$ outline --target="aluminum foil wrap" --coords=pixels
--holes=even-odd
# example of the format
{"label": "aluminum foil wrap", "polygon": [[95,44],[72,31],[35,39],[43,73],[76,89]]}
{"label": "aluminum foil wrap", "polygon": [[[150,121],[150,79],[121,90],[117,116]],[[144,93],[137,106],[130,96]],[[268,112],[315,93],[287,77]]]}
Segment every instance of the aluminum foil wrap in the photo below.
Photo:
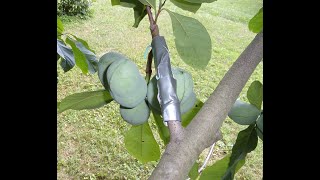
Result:
{"label": "aluminum foil wrap", "polygon": [[173,77],[171,67],[169,54],[167,46],[165,40],[163,36],[157,36],[153,38],[151,46],[152,46],[152,50],[155,64],[158,91],[158,99],[161,106],[161,109],[164,122],[171,121],[181,121],[180,103],[178,97],[176,93],[176,81]]}

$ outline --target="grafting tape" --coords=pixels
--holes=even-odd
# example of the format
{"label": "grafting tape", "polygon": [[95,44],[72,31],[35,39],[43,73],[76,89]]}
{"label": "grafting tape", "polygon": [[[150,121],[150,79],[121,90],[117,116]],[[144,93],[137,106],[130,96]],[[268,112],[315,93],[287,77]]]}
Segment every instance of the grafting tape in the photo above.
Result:
{"label": "grafting tape", "polygon": [[171,67],[169,54],[167,46],[165,40],[163,36],[157,36],[153,38],[151,45],[155,63],[156,73],[158,92],[158,99],[161,106],[161,109],[164,122],[171,121],[181,121],[180,103],[178,97],[176,93],[176,81],[173,77]]}

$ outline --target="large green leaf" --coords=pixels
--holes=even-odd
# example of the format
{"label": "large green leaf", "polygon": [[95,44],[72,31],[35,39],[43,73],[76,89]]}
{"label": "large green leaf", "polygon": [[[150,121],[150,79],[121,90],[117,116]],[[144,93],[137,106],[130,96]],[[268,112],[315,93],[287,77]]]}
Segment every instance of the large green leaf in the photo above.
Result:
{"label": "large green leaf", "polygon": [[71,47],[75,58],[75,62],[77,66],[81,69],[84,74],[87,74],[88,72],[88,63],[87,63],[85,55],[79,50],[76,44],[76,43],[77,42],[72,39],[68,37],[66,39],[66,43],[68,43]]}
{"label": "large green leaf", "polygon": [[260,110],[261,108],[262,103],[263,99],[263,86],[261,82],[259,81],[255,81],[253,82],[252,82],[247,92],[247,97],[250,103],[255,106]]}
{"label": "large green leaf", "polygon": [[142,4],[151,6],[152,8],[156,10],[156,0],[139,0]]}
{"label": "large green leaf", "polygon": [[77,41],[81,42],[83,46],[86,46],[84,47],[90,51],[95,54],[95,51],[89,47],[88,43],[84,40],[72,34],[71,34]]}
{"label": "large green leaf", "polygon": [[165,9],[169,14],[172,22],[173,34],[175,37],[175,44],[178,52],[183,61],[187,64],[195,68],[202,69],[206,67],[208,63],[211,58],[212,47],[210,35],[208,33],[205,27],[197,20],[193,18],[185,16],[172,12],[169,9]]}
{"label": "large green leaf", "polygon": [[61,20],[59,19],[61,18],[57,18],[57,30],[58,36],[60,36],[64,30],[64,28]]}
{"label": "large green leaf", "polygon": [[120,0],[111,0],[111,4],[112,6],[116,5],[120,5]]}
{"label": "large green leaf", "polygon": [[185,10],[195,13],[196,13],[199,8],[201,7],[201,3],[191,3],[187,1],[183,0],[170,0],[173,4],[182,9]]}
{"label": "large green leaf", "polygon": [[186,113],[182,115],[182,121],[181,123],[183,127],[186,127],[191,121],[200,110],[204,104],[203,102],[198,99],[197,99],[193,108]]}
{"label": "large green leaf", "polygon": [[70,70],[74,67],[75,63],[71,61],[67,60],[63,58],[61,58],[60,65],[62,68],[64,72],[66,72]]}
{"label": "large green leaf", "polygon": [[84,54],[86,59],[86,64],[87,62],[89,72],[93,74],[94,73],[98,70],[98,60],[95,54],[86,48],[81,42],[77,41],[75,41],[76,46],[80,51],[80,52]]}
{"label": "large green leaf", "polygon": [[211,3],[217,0],[185,0],[185,1],[193,3]]}
{"label": "large green leaf", "polygon": [[255,33],[259,33],[263,28],[263,6],[257,13],[249,22],[248,27],[249,25],[249,30]]}
{"label": "large green leaf", "polygon": [[147,121],[146,123],[143,124],[138,126],[132,126],[129,131],[127,131],[124,138],[125,146],[129,153],[141,162],[144,163],[151,161],[155,161],[159,159],[160,157],[160,151],[159,146],[155,140],[149,125]]}
{"label": "large green leaf", "polygon": [[158,128],[158,132],[165,145],[167,145],[169,143],[170,139],[170,135],[168,127],[164,125],[163,120],[163,118],[152,109],[151,108],[152,112],[152,113],[154,117],[155,122]]}
{"label": "large green leaf", "polygon": [[255,129],[255,125],[250,125],[249,127],[244,130],[239,132],[237,137],[236,142],[232,149],[232,153],[230,158],[230,162],[228,164],[228,168],[226,172],[223,177],[224,180],[231,180],[233,179],[236,172],[236,166],[246,157],[247,153],[249,153],[255,149],[257,145],[258,141],[257,133]]}
{"label": "large green leaf", "polygon": [[[221,180],[226,171],[228,167],[228,162],[229,164],[231,154],[227,154],[223,159],[219,160],[212,165],[211,166],[207,166],[202,172],[200,178],[200,180]],[[235,172],[236,173],[245,163],[245,159],[241,159],[243,160],[240,160],[236,167]]]}
{"label": "large green leaf", "polygon": [[196,180],[199,175],[198,171],[199,167],[199,163],[195,162],[188,174],[188,175],[190,179],[191,180]]}
{"label": "large green leaf", "polygon": [[112,6],[119,5],[124,7],[131,8],[135,7],[138,1],[140,3],[138,0],[111,0],[111,2]]}
{"label": "large green leaf", "polygon": [[[146,16],[147,12],[146,10],[146,6],[141,2],[138,0],[112,0],[111,3],[114,7],[114,5],[118,5],[129,8],[133,8],[134,12],[134,17],[135,21],[133,27],[137,28],[142,19]],[[156,0],[147,0],[151,2],[154,1],[154,5]],[[145,0],[143,1],[147,4],[149,3]]]}
{"label": "large green leaf", "polygon": [[67,46],[66,46],[64,42],[58,39],[57,40],[57,53],[61,58],[60,64],[65,73],[66,72],[73,68],[75,64],[74,56],[71,48]]}
{"label": "large green leaf", "polygon": [[73,94],[66,97],[60,102],[58,108],[58,112],[60,113],[66,110],[71,109],[75,110],[92,109],[98,108],[111,102],[112,101],[112,97],[111,96],[107,90],[97,90],[99,91],[95,91],[78,93]]}
{"label": "large green leaf", "polygon": [[253,105],[250,104],[242,101],[241,100],[237,100],[232,107],[228,114],[228,115],[232,120],[241,125],[249,125],[255,123],[255,122],[260,114],[262,112]]}
{"label": "large green leaf", "polygon": [[137,28],[142,19],[146,16],[147,13],[146,8],[147,7],[142,4],[143,3],[137,2],[136,6],[133,8],[134,12],[134,16],[135,20],[133,27]]}

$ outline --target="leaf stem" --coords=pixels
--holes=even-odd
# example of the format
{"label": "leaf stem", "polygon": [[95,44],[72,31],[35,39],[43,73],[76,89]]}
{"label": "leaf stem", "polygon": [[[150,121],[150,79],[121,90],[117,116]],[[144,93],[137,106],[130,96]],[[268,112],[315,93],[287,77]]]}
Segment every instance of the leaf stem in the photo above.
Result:
{"label": "leaf stem", "polygon": [[[159,4],[159,9],[157,14],[156,15],[155,20],[155,24],[156,24],[160,13],[162,10],[162,8],[165,4],[166,0],[162,3],[163,4]],[[161,1],[159,2],[161,3]]]}
{"label": "leaf stem", "polygon": [[155,22],[156,24],[160,13],[162,10],[163,9],[159,9],[157,14],[155,18]]}

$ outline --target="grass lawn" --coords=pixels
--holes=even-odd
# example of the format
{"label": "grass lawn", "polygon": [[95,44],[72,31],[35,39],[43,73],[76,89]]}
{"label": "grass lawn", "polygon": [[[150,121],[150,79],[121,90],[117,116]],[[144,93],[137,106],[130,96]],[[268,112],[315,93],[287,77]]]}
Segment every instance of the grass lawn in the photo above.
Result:
{"label": "grass lawn", "polygon": [[[111,101],[111,103],[99,109],[77,111],[69,110],[57,115],[58,119],[58,180],[73,179],[147,179],[157,163],[153,162],[142,164],[132,157],[126,150],[124,146],[124,134],[131,126],[123,121],[119,113],[119,105]],[[212,40],[212,58],[205,70],[193,69],[185,64],[180,58],[175,48],[170,18],[167,12],[163,11],[159,18],[159,25],[160,35],[165,36],[170,52],[172,66],[179,66],[192,74],[194,82],[194,90],[198,98],[204,102],[211,94],[232,64],[256,35],[248,30],[247,23],[262,6],[262,0],[219,0],[210,4],[203,4],[199,11],[195,14],[179,9],[168,0],[165,6],[169,9],[187,16],[191,16],[197,19],[207,28]],[[133,10],[116,6],[112,7],[109,0],[98,0],[92,4],[93,13],[91,18],[81,19],[74,17],[61,17],[66,31],[86,40],[91,48],[95,50],[99,57],[109,51],[116,51],[124,54],[135,62],[143,75],[146,61],[143,57],[145,49],[150,43],[151,39],[147,17],[141,22],[138,28],[133,28]],[[58,101],[73,93],[103,89],[97,75],[83,75],[77,67],[66,73],[57,65],[59,80],[57,92]],[[238,132],[247,127],[238,125],[228,118],[222,125],[223,139],[217,143],[209,165],[229,153],[236,138]],[[254,152],[248,154],[246,163],[238,172],[235,179],[262,179],[263,147],[260,138],[258,146]],[[260,63],[241,93],[240,98],[246,101],[246,92],[251,82],[255,80],[262,80],[262,63]],[[161,142],[151,118],[149,122],[157,141]],[[208,149],[206,149],[198,159],[201,164],[205,158]],[[160,149],[163,153],[163,145]]]}

